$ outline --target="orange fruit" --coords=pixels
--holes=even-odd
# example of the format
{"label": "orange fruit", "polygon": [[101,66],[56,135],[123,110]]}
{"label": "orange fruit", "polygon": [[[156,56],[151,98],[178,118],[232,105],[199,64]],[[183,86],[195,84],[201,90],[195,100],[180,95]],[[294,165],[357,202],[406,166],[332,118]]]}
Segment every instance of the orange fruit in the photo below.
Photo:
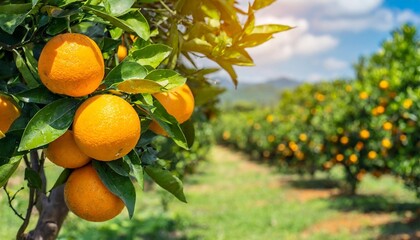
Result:
{"label": "orange fruit", "polygon": [[367,92],[363,91],[359,93],[359,98],[363,100],[366,100],[369,96],[369,94]]}
{"label": "orange fruit", "polygon": [[379,87],[380,89],[384,90],[388,88],[389,86],[389,85],[388,81],[384,80],[382,80],[381,82],[380,80]]}
{"label": "orange fruit", "polygon": [[391,130],[393,126],[391,122],[385,122],[383,125],[383,129],[386,130]]}
{"label": "orange fruit", "polygon": [[370,136],[370,132],[368,130],[364,129],[365,130],[361,130],[359,134],[362,139],[368,139]]}
{"label": "orange fruit", "polygon": [[412,108],[410,107],[413,105],[413,101],[410,99],[405,99],[403,102],[403,107],[406,109]]}
{"label": "orange fruit", "polygon": [[19,108],[15,105],[14,101],[9,97],[5,95],[0,95],[0,132],[5,133],[7,132],[14,121],[20,116],[20,112]]}
{"label": "orange fruit", "polygon": [[[152,95],[159,101],[169,114],[173,116],[180,124],[188,120],[191,116],[194,110],[194,97],[190,89],[187,84],[185,84],[166,92],[159,92]],[[149,129],[158,134],[162,135],[167,136],[167,134],[161,126],[156,122],[154,121],[150,124]]]}
{"label": "orange fruit", "polygon": [[299,136],[299,140],[303,142],[306,142],[307,140],[307,135],[305,133],[301,133]]}
{"label": "orange fruit", "polygon": [[85,154],[95,159],[105,161],[111,161],[122,157],[129,153],[136,145],[140,137],[140,133],[141,129],[139,117],[134,109],[128,102],[121,98],[110,94],[105,94],[92,97],[83,102],[77,110],[74,118],[73,127],[74,136],[76,143]]}
{"label": "orange fruit", "polygon": [[344,155],[342,154],[337,154],[336,156],[336,160],[339,162],[343,161],[344,159]]}
{"label": "orange fruit", "polygon": [[122,61],[127,55],[127,48],[123,45],[119,45],[117,52],[117,54],[119,61]]}
{"label": "orange fruit", "polygon": [[386,138],[384,138],[383,140],[382,138],[381,144],[384,148],[389,149],[392,147],[392,143],[390,139]]}
{"label": "orange fruit", "polygon": [[341,144],[345,145],[348,144],[349,140],[350,139],[346,136],[344,136],[340,138],[340,140]]}
{"label": "orange fruit", "polygon": [[376,158],[377,157],[377,153],[374,151],[369,151],[368,154],[368,158],[372,160]]}
{"label": "orange fruit", "polygon": [[352,163],[356,163],[358,160],[358,158],[356,154],[351,154],[349,157],[350,162]]}
{"label": "orange fruit", "polygon": [[103,183],[96,171],[91,164],[89,164],[81,168],[75,169],[70,175],[65,185],[64,192],[64,198],[69,210],[79,217],[88,221],[99,222],[110,220],[119,214],[124,209],[124,204],[122,200],[111,192]]}
{"label": "orange fruit", "polygon": [[47,42],[41,53],[38,64],[38,72],[42,82],[50,91],[58,94],[62,94],[74,97],[80,97],[91,93],[97,89],[103,79],[105,71],[103,58],[101,51],[95,42],[85,35],[76,33],[66,33],[55,36]]}
{"label": "orange fruit", "polygon": [[61,167],[66,168],[78,168],[83,166],[90,162],[91,158],[82,152],[76,144],[74,139],[73,132],[68,130],[61,136],[49,144],[45,152],[47,158],[52,162]]}

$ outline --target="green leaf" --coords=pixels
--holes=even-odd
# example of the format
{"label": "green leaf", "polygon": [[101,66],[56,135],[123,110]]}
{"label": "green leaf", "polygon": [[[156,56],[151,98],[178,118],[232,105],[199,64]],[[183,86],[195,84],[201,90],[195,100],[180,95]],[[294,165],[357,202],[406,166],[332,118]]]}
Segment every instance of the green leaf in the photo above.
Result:
{"label": "green leaf", "polygon": [[258,10],[260,9],[268,6],[275,2],[277,0],[255,0],[252,6],[252,7],[254,10]]}
{"label": "green leaf", "polygon": [[269,24],[265,25],[261,25],[255,26],[252,32],[252,34],[273,34],[292,29],[292,27],[286,25],[274,24]]}
{"label": "green leaf", "polygon": [[12,35],[15,30],[25,19],[27,15],[30,11],[32,9],[32,5],[31,3],[27,3],[25,4],[9,4],[0,6],[0,28],[9,34]]}
{"label": "green leaf", "polygon": [[148,23],[146,19],[141,13],[140,11],[135,11],[124,15],[120,18],[123,19],[130,26],[139,37],[147,41],[150,37],[150,28]]}
{"label": "green leaf", "polygon": [[136,195],[135,189],[131,181],[130,177],[120,175],[111,169],[109,165],[104,162],[97,161],[93,160],[93,165],[102,181],[109,190],[121,199],[124,203],[128,211],[130,219],[132,218],[134,211],[135,207]]}
{"label": "green leaf", "polygon": [[40,85],[36,78],[32,74],[26,63],[26,62],[22,56],[20,55],[18,51],[14,50],[13,52],[15,60],[16,66],[27,84],[29,88],[34,88]]}
{"label": "green leaf", "polygon": [[127,12],[131,7],[134,4],[135,0],[104,0],[104,4],[107,11],[109,13],[115,16],[118,16],[123,14]]}
{"label": "green leaf", "polygon": [[143,39],[148,40],[150,36],[150,29],[146,19],[144,17],[139,11],[133,13],[129,13],[121,17],[121,19],[110,15],[100,10],[93,8],[94,7],[83,6],[82,9],[93,12],[97,16],[101,18],[110,22],[112,26],[118,27],[128,32],[133,32]]}
{"label": "green leaf", "polygon": [[63,98],[52,103],[46,106],[39,111],[35,115],[29,122],[24,131],[18,150],[21,151],[33,149],[47,144],[53,141],[62,135],[70,126],[73,120],[73,118],[79,102],[79,100],[67,98]]}
{"label": "green leaf", "polygon": [[68,25],[68,20],[65,18],[53,18],[46,31],[47,34],[52,35],[56,35],[62,32],[67,29]]}
{"label": "green leaf", "polygon": [[156,100],[153,102],[154,106],[144,104],[140,101],[136,101],[135,104],[139,105],[147,114],[151,116],[153,120],[157,121],[159,125],[163,128],[174,141],[177,145],[183,148],[188,150],[188,144],[185,136],[178,122],[174,117],[167,113],[166,109],[159,103],[160,102]]}
{"label": "green leaf", "polygon": [[[8,180],[16,170],[19,165],[20,161],[22,158],[22,156],[15,156],[17,157],[12,157],[8,163],[0,165],[0,187],[3,187],[6,183]],[[1,162],[1,157],[0,160]]]}
{"label": "green leaf", "polygon": [[127,80],[118,84],[117,89],[123,92],[131,94],[148,93],[154,93],[161,92],[161,91],[163,87],[157,82],[151,80],[141,79],[136,79],[132,80]]}
{"label": "green leaf", "polygon": [[190,149],[193,145],[195,140],[195,130],[193,122],[191,119],[190,119],[185,122],[181,124],[181,127],[184,134],[186,138],[188,146]]}
{"label": "green leaf", "polygon": [[125,162],[124,163],[123,159],[118,159],[118,160],[107,162],[106,163],[113,171],[121,175],[122,176],[129,176],[130,169],[129,165]]}
{"label": "green leaf", "polygon": [[109,72],[109,73],[104,80],[104,85],[105,83],[106,87],[111,87],[112,85],[117,84],[124,81],[136,79],[144,79],[147,75],[147,69],[141,65],[135,62],[123,61]]}
{"label": "green leaf", "polygon": [[172,48],[166,45],[160,44],[152,44],[140,49],[135,51],[131,54],[131,58],[133,59],[140,64],[146,66],[150,66],[154,68],[158,67],[163,60],[164,60],[171,54]]}
{"label": "green leaf", "polygon": [[19,100],[27,103],[48,104],[60,98],[60,96],[52,93],[47,88],[42,85],[35,88],[27,90],[28,91],[21,92],[15,95]]}
{"label": "green leaf", "polygon": [[160,186],[164,189],[171,193],[177,198],[181,201],[187,203],[183,190],[183,186],[181,180],[175,176],[169,171],[168,170],[157,167],[149,166],[145,166],[145,171],[148,175],[152,179]]}
{"label": "green leaf", "polygon": [[133,150],[125,156],[123,157],[124,161],[131,163],[130,165],[135,178],[136,178],[137,183],[140,185],[141,189],[144,189],[144,175],[143,168],[141,164],[141,161],[136,151],[134,150]]}
{"label": "green leaf", "polygon": [[25,174],[24,179],[28,181],[28,187],[32,188],[41,189],[42,187],[42,181],[40,176],[39,173],[34,170],[30,168],[26,168],[25,170]]}
{"label": "green leaf", "polygon": [[146,79],[153,80],[157,82],[163,87],[167,90],[170,90],[174,88],[178,87],[186,83],[186,78],[180,75],[180,74],[173,70],[165,69],[158,69],[150,72],[145,78]]}
{"label": "green leaf", "polygon": [[67,168],[63,170],[56,181],[53,186],[50,190],[49,192],[50,192],[55,188],[65,183],[70,175],[72,171],[71,169],[67,169]]}

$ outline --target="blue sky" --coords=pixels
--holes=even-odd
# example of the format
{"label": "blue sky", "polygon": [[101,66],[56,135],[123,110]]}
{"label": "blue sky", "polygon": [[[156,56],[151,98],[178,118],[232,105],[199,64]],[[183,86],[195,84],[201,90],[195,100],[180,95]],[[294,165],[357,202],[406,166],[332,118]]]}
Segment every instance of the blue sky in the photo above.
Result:
{"label": "blue sky", "polygon": [[[290,31],[278,34],[269,42],[261,46],[249,50],[256,64],[255,68],[236,67],[240,82],[261,82],[282,77],[288,77],[302,81],[314,82],[322,80],[328,80],[340,77],[352,78],[354,74],[352,66],[361,55],[368,55],[378,50],[381,42],[390,37],[390,31],[406,22],[410,22],[420,28],[420,0],[279,0],[271,6],[260,11],[257,15],[257,23],[261,24],[268,23],[279,23],[297,27]],[[223,73],[219,77],[227,77]]]}

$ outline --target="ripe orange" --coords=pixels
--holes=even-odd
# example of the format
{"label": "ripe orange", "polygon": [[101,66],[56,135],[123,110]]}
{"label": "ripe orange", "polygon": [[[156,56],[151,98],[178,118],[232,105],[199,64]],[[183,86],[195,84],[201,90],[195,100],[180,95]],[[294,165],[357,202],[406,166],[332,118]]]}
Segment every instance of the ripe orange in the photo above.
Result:
{"label": "ripe orange", "polygon": [[82,152],[76,144],[74,138],[72,131],[68,130],[64,134],[54,141],[50,143],[45,151],[46,157],[52,162],[61,167],[66,168],[78,168],[83,166],[90,162],[91,158]]}
{"label": "ripe orange", "polygon": [[356,163],[358,160],[358,156],[355,154],[351,154],[349,157],[349,161],[352,163]]}
{"label": "ripe orange", "polygon": [[340,138],[340,143],[344,145],[348,144],[349,140],[350,139],[346,136],[344,136]]}
{"label": "ripe orange", "polygon": [[384,138],[383,140],[382,138],[381,144],[384,148],[389,149],[392,147],[392,143],[390,139],[386,138]]}
{"label": "ripe orange", "polygon": [[124,207],[124,204],[122,200],[111,192],[102,182],[96,171],[91,164],[89,164],[81,168],[75,169],[70,175],[65,185],[64,192],[64,196],[66,204],[70,210],[76,215],[81,218],[89,221],[98,222],[106,221],[112,219],[120,213]]}
{"label": "ripe orange", "polygon": [[377,153],[374,151],[369,151],[368,154],[368,158],[372,160],[376,158],[377,157]]}
{"label": "ripe orange", "polygon": [[9,129],[12,124],[20,115],[20,111],[11,98],[5,95],[0,95],[0,130],[2,133],[6,133]]}
{"label": "ripe orange", "polygon": [[339,162],[343,161],[344,159],[344,155],[342,154],[337,154],[336,156],[336,160]]}
{"label": "ripe orange", "polygon": [[410,99],[405,99],[403,102],[403,107],[406,109],[412,108],[410,107],[413,105],[413,101]]}
{"label": "ripe orange", "polygon": [[306,134],[305,133],[301,133],[299,136],[299,140],[303,142],[306,142],[308,138]]}
{"label": "ripe orange", "polygon": [[[187,84],[185,84],[172,90],[167,92],[162,92],[153,94],[154,97],[159,101],[169,114],[173,116],[180,124],[188,120],[191,116],[193,112],[194,108],[194,97],[190,89]],[[154,121],[150,124],[149,129],[158,134],[162,135],[167,136],[167,134],[164,130],[157,122]]]}
{"label": "ripe orange", "polygon": [[85,154],[95,159],[105,161],[111,161],[122,157],[129,153],[135,146],[139,140],[141,127],[139,118],[133,107],[127,102],[121,98],[110,94],[97,95],[86,100],[77,110],[74,119],[73,126],[74,136],[76,143]]}
{"label": "ripe orange", "polygon": [[391,130],[393,126],[391,122],[385,122],[383,125],[383,129],[386,130]]}
{"label": "ripe orange", "polygon": [[117,52],[117,54],[119,61],[122,61],[127,55],[127,48],[123,45],[119,45]]}
{"label": "ripe orange", "polygon": [[359,98],[363,100],[366,100],[369,96],[369,94],[367,92],[363,91],[359,93]]}
{"label": "ripe orange", "polygon": [[380,80],[379,87],[380,89],[385,90],[389,87],[389,85],[388,81],[384,80],[382,80],[381,82]]}
{"label": "ripe orange", "polygon": [[104,76],[104,63],[101,51],[95,42],[85,35],[74,33],[66,33],[55,36],[46,44],[41,53],[38,64],[38,72],[42,82],[49,90],[55,93],[62,94],[74,97],[80,97],[91,93],[97,89],[101,82]]}
{"label": "ripe orange", "polygon": [[362,130],[361,130],[359,134],[362,139],[368,139],[370,136],[370,132],[368,130],[364,129]]}

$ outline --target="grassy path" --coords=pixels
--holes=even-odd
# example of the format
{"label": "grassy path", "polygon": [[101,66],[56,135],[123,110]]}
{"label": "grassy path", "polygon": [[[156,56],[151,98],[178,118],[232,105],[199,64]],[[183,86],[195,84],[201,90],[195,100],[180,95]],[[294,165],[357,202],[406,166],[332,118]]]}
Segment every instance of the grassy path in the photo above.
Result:
{"label": "grassy path", "polygon": [[[385,178],[377,185],[373,179],[369,179],[361,187],[362,194],[357,197],[336,196],[337,191],[330,182],[323,179],[302,181],[294,176],[286,176],[272,170],[267,166],[261,165],[248,161],[246,156],[222,147],[215,147],[212,152],[212,161],[203,165],[199,174],[190,177],[186,185],[186,192],[190,204],[184,205],[174,202],[169,207],[178,217],[184,221],[184,231],[188,239],[321,239],[373,239],[381,235],[385,239],[391,239],[388,234],[407,234],[411,234],[412,238],[416,234],[414,226],[419,223],[414,221],[413,213],[409,210],[420,206],[412,194],[404,189],[391,178]],[[383,196],[379,194],[388,191],[387,187],[393,189],[390,196]],[[376,193],[367,195],[362,192]]]}
{"label": "grassy path", "polygon": [[[413,194],[405,189],[392,177],[384,177],[378,181],[368,176],[363,182],[358,196],[352,197],[338,195],[336,182],[319,176],[315,179],[302,179],[297,176],[280,174],[271,167],[249,161],[247,156],[216,145],[211,152],[210,161],[200,165],[198,173],[188,177],[185,183],[185,191],[189,204],[184,204],[159,191],[139,192],[134,218],[130,220],[125,211],[113,220],[102,223],[86,222],[70,214],[63,227],[59,239],[72,240],[109,240],[119,239],[168,240],[194,239],[207,240],[298,240],[302,239],[321,240],[393,239],[420,239],[420,220],[414,216],[416,209],[420,209],[420,204]],[[0,195],[0,240],[13,239],[21,222],[9,208],[4,195]],[[25,193],[19,194],[15,205],[21,213],[26,208]],[[22,173],[18,171],[10,183],[12,191],[27,183],[17,181]],[[50,165],[46,172],[56,176],[60,171]]]}

